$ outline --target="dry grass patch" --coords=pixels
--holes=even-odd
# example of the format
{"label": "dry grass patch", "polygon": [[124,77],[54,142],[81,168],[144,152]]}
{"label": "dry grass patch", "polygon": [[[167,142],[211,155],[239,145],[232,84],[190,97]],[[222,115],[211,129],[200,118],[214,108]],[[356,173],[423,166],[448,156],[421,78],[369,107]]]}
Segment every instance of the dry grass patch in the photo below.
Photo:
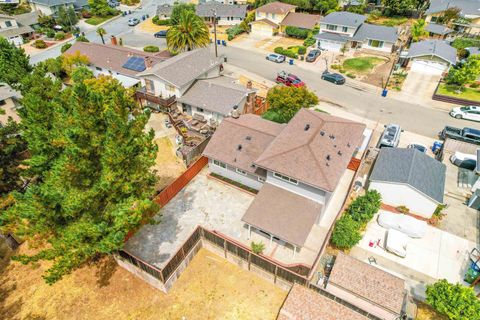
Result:
{"label": "dry grass patch", "polygon": [[157,156],[155,163],[154,170],[156,170],[158,178],[157,189],[161,189],[165,187],[175,180],[179,176],[186,170],[186,168],[182,160],[176,156],[174,147],[169,137],[168,136],[154,140],[158,147],[158,151]]}

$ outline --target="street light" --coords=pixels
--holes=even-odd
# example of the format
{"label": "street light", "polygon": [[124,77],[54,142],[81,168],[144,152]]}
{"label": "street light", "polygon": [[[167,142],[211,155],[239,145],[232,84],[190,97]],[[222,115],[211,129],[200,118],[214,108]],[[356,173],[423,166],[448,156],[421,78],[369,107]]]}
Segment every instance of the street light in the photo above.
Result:
{"label": "street light", "polygon": [[215,8],[212,8],[213,15],[214,19],[214,38],[215,52],[215,56],[218,57],[217,40],[216,21],[217,23],[217,12]]}

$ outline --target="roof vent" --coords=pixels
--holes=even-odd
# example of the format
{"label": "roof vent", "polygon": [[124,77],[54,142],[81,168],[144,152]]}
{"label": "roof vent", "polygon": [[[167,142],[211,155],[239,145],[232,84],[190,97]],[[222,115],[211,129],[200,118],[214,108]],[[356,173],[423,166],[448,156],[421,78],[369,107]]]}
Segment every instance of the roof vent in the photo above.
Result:
{"label": "roof vent", "polygon": [[329,163],[327,162],[326,161],[326,166],[329,167]]}
{"label": "roof vent", "polygon": [[331,159],[330,155],[327,155],[326,158],[327,161],[330,161]]}
{"label": "roof vent", "polygon": [[240,151],[242,150],[242,146],[240,143],[237,147],[237,150]]}
{"label": "roof vent", "polygon": [[325,132],[324,131],[320,131],[320,135],[323,136],[325,135]]}
{"label": "roof vent", "polygon": [[350,143],[347,143],[347,147],[350,148]]}
{"label": "roof vent", "polygon": [[236,162],[237,160],[235,157],[233,162]]}
{"label": "roof vent", "polygon": [[306,124],[304,128],[304,131],[308,131],[310,129],[310,125],[308,124]]}
{"label": "roof vent", "polygon": [[335,137],[332,133],[330,136],[329,134],[329,138],[333,140],[335,139]]}
{"label": "roof vent", "polygon": [[342,152],[340,150],[336,153],[340,156],[342,156]]}
{"label": "roof vent", "polygon": [[248,141],[251,141],[252,139],[252,137],[250,136],[246,136],[246,138],[244,138]]}

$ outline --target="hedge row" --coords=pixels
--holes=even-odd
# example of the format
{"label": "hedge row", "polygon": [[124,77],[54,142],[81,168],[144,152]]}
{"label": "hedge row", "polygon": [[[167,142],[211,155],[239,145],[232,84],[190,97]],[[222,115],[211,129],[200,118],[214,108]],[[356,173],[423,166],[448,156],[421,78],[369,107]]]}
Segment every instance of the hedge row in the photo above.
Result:
{"label": "hedge row", "polygon": [[294,58],[296,59],[298,58],[298,54],[294,51],[290,49],[285,49],[282,47],[276,47],[274,50],[275,53],[279,54],[284,55],[290,58]]}
{"label": "hedge row", "polygon": [[309,35],[309,32],[312,30],[300,28],[292,26],[287,26],[285,30],[286,34],[289,36],[302,39],[306,39]]}
{"label": "hedge row", "polygon": [[171,24],[171,20],[170,19],[166,19],[162,20],[156,15],[152,18],[152,22],[157,25],[169,25]]}

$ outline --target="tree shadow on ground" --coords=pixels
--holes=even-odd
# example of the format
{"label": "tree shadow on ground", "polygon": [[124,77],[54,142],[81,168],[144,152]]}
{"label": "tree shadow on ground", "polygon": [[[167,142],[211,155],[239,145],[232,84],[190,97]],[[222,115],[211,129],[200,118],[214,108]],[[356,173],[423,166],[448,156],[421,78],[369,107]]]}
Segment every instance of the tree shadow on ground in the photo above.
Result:
{"label": "tree shadow on ground", "polygon": [[97,270],[96,269],[97,285],[100,287],[104,287],[109,285],[110,284],[110,280],[116,271],[116,270],[118,266],[113,256],[109,255],[100,259],[96,264]]}

